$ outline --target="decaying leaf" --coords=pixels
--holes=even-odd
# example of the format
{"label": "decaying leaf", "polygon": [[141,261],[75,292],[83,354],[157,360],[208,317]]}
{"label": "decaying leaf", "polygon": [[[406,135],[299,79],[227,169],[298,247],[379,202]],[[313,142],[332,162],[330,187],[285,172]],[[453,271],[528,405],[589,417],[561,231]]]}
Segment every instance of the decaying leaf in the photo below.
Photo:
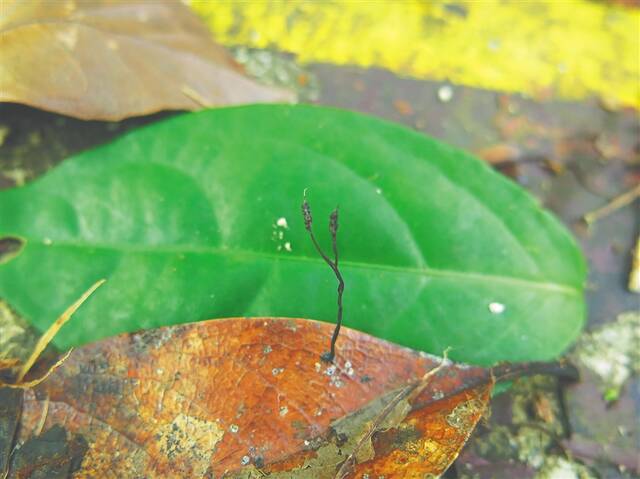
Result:
{"label": "decaying leaf", "polygon": [[[0,421],[4,438],[15,438],[16,449],[0,441],[0,466],[8,466],[8,478],[27,477],[62,469],[76,477],[124,477],[333,478],[353,453],[353,462],[342,469],[342,477],[427,477],[440,475],[451,464],[485,410],[493,384],[491,370],[461,365],[406,349],[353,330],[343,330],[333,364],[320,359],[333,325],[313,321],[275,318],[238,318],[181,325],[118,336],[74,350],[64,363],[33,389],[0,388],[3,406]],[[47,364],[37,364],[27,377],[40,377]],[[440,365],[441,369],[429,377],[427,373]],[[20,416],[19,421],[11,421],[11,414]]]}
{"label": "decaying leaf", "polygon": [[166,109],[197,109],[206,106],[289,100],[293,97],[289,93],[257,84],[242,75],[242,70],[221,47],[213,43],[206,28],[186,6],[177,1],[68,0],[64,1],[33,0],[26,2],[15,0],[3,0],[0,15],[0,101],[18,102],[84,119],[118,120],[126,117],[146,114]]}

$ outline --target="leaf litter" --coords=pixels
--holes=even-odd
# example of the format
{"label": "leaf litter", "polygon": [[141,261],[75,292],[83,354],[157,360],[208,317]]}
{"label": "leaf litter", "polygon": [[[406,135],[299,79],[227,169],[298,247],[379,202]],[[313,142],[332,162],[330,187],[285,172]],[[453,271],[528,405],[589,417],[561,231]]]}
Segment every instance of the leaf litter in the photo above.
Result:
{"label": "leaf litter", "polygon": [[[311,210],[305,198],[302,209],[307,230],[317,250],[333,270],[340,283],[338,291],[338,321],[331,335],[331,325],[314,321],[279,318],[230,318],[143,331],[111,338],[65,353],[50,366],[35,364],[51,339],[104,280],[98,281],[62,314],[42,337],[11,383],[0,383],[0,394],[8,405],[0,410],[0,427],[5,433],[0,448],[0,465],[7,478],[46,475],[63,468],[75,476],[133,475],[153,478],[170,476],[251,478],[256,476],[277,478],[428,477],[442,475],[454,461],[487,408],[495,380],[541,371],[568,373],[561,364],[506,364],[490,369],[460,365],[435,357],[404,348],[347,328],[342,330],[339,348],[335,347],[341,324],[343,282],[338,267],[337,242],[338,212],[331,213],[330,222],[334,259],[328,259],[317,242],[312,229]],[[44,441],[54,444],[57,451],[39,445]],[[330,336],[330,353],[322,352]]]}
{"label": "leaf litter", "polygon": [[[0,423],[18,415],[12,425],[16,440],[0,463],[6,465],[9,478],[22,477],[27,471],[49,473],[63,462],[77,477],[115,475],[214,477],[330,478],[339,477],[422,477],[426,474],[440,475],[447,469],[486,410],[495,376],[505,377],[527,371],[531,366],[502,366],[493,370],[454,364],[447,360],[412,351],[343,327],[332,374],[316,367],[332,328],[331,324],[280,318],[237,318],[201,322],[122,335],[73,350],[57,369],[37,362],[29,376],[44,379],[20,390],[4,387],[0,391],[9,407],[1,412]],[[55,456],[42,447],[43,440],[59,449]],[[341,388],[331,384],[336,375],[342,382]],[[283,369],[276,377],[271,374],[274,367]]]}
{"label": "leaf litter", "polygon": [[205,25],[181,2],[163,2],[102,0],[54,2],[43,0],[24,2],[10,0],[3,5],[3,15],[0,22],[0,101],[21,103],[83,119],[118,120],[128,117],[144,115],[163,110],[195,110],[207,107],[259,102],[292,101],[295,96],[288,91],[257,83],[245,76],[242,68],[225,49],[213,42]]}
{"label": "leaf litter", "polygon": [[[37,386],[25,388],[14,462],[19,461],[22,448],[42,429],[45,434],[55,427],[63,427],[66,437],[82,438],[89,446],[78,474],[135,473],[150,477],[181,474],[222,477],[250,477],[249,471],[259,469],[270,477],[334,477],[337,468],[350,453],[358,457],[355,468],[399,467],[381,463],[389,453],[382,446],[403,452],[405,459],[424,456],[424,450],[412,450],[420,443],[423,409],[428,405],[438,411],[436,425],[451,430],[441,438],[442,453],[437,464],[428,463],[434,472],[448,466],[486,407],[492,382],[488,369],[459,367],[450,362],[417,353],[351,330],[344,330],[336,362],[351,367],[336,368],[331,376],[314,367],[330,333],[331,325],[312,321],[269,318],[237,319],[204,322],[121,336],[76,349]],[[395,442],[381,442],[373,433],[388,433],[400,428],[406,436],[395,437]],[[433,376],[434,388],[452,392],[435,401],[424,380]],[[473,399],[479,408],[470,415],[460,413],[460,405]],[[277,376],[270,374],[275,364],[287,364]],[[427,438],[432,448],[438,446],[438,435]],[[335,387],[331,378],[339,376],[343,386]],[[367,381],[350,370],[369,375]],[[45,400],[49,411],[42,422]],[[21,477],[12,468],[8,477]],[[113,458],[114,442],[120,458]],[[453,417],[462,417],[462,423],[451,422]],[[269,354],[264,353],[267,344],[271,344]],[[416,467],[412,460],[404,467]]]}

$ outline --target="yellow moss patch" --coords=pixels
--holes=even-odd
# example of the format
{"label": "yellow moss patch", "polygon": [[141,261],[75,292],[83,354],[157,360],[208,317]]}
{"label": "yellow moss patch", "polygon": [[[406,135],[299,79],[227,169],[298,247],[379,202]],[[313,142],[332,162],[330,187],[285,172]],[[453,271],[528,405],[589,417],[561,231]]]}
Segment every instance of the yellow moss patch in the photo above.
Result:
{"label": "yellow moss patch", "polygon": [[399,74],[506,91],[518,91],[537,95],[549,93],[569,99],[578,99],[595,94],[615,103],[640,106],[640,12],[586,0],[569,0],[534,2],[511,2],[487,0],[473,2],[371,1],[336,0],[325,2],[312,2],[301,0],[279,1],[217,2],[202,0],[191,0],[193,8],[206,19],[217,40],[224,44],[274,48],[295,53],[301,62],[322,62],[384,67]]}

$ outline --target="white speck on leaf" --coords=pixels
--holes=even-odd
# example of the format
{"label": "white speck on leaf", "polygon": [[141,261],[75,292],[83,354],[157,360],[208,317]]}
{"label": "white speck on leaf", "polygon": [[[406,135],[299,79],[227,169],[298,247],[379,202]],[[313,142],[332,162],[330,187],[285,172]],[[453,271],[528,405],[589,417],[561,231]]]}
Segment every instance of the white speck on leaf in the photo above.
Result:
{"label": "white speck on leaf", "polygon": [[491,302],[488,306],[489,311],[493,314],[499,314],[503,313],[506,309],[506,307],[504,304],[496,302]]}
{"label": "white speck on leaf", "polygon": [[327,367],[325,371],[325,374],[328,376],[332,376],[334,375],[336,371],[336,366],[334,365],[330,365],[332,366]]}
{"label": "white speck on leaf", "polygon": [[336,388],[340,388],[344,386],[344,382],[340,379],[339,380],[339,376],[332,376],[330,380],[330,385],[336,387]]}
{"label": "white speck on leaf", "polygon": [[282,228],[288,229],[288,223],[285,217],[281,217],[276,221],[276,225]]}

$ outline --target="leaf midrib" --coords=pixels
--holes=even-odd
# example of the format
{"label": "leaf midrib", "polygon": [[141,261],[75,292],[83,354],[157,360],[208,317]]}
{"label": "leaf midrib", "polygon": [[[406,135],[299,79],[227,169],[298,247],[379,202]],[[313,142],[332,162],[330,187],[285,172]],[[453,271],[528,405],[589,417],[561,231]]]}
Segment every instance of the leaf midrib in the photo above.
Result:
{"label": "leaf midrib", "polygon": [[[168,254],[193,253],[264,259],[266,260],[311,263],[324,266],[324,262],[320,258],[286,253],[277,254],[243,249],[207,246],[178,244],[172,245],[150,245],[138,246],[127,243],[93,243],[63,240],[61,241],[53,240],[51,244],[44,245],[43,240],[32,240],[22,237],[27,244],[31,242],[40,243],[49,248],[59,246],[66,247],[92,249],[106,249],[128,253],[163,253]],[[558,293],[570,296],[578,296],[582,293],[576,288],[568,285],[550,282],[544,282],[514,277],[482,273],[425,267],[396,266],[388,264],[341,260],[341,265],[348,268],[365,269],[396,273],[412,274],[418,276],[453,279],[475,282],[490,282]]]}

